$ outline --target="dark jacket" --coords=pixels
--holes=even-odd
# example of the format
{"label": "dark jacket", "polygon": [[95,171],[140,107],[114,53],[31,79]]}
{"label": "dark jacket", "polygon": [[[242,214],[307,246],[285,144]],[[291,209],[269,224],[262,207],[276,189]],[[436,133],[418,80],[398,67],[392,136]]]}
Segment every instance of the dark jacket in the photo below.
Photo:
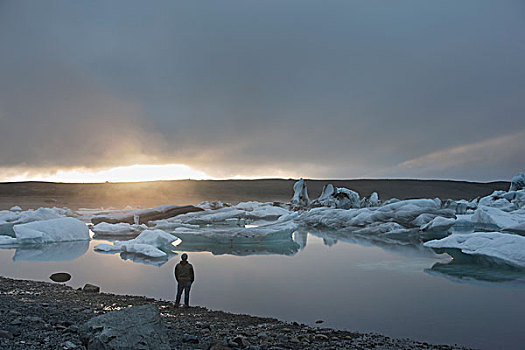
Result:
{"label": "dark jacket", "polygon": [[181,261],[176,265],[175,270],[175,277],[177,281],[177,282],[181,283],[182,282],[193,282],[194,280],[194,273],[193,266],[189,263],[186,261]]}

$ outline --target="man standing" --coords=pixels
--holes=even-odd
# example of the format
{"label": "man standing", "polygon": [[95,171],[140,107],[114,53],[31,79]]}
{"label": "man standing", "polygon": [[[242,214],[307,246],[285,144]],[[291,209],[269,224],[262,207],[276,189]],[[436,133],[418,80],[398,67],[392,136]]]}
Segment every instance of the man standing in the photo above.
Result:
{"label": "man standing", "polygon": [[176,299],[175,303],[177,307],[179,305],[183,290],[185,295],[184,302],[185,306],[189,308],[189,295],[192,284],[194,280],[194,272],[193,267],[188,261],[188,256],[185,252],[181,257],[181,261],[176,265],[175,270],[175,277],[177,282],[178,282]]}

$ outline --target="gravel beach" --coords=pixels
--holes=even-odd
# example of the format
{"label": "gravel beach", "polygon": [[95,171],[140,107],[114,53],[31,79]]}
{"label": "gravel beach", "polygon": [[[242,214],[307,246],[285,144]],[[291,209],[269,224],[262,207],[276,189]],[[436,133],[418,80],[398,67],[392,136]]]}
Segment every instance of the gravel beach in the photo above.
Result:
{"label": "gravel beach", "polygon": [[23,280],[17,280],[0,277],[0,349],[85,349],[79,330],[85,322],[99,315],[135,306],[150,304],[158,309],[167,332],[171,349],[303,349],[466,349],[462,347],[447,345],[436,345],[405,339],[394,339],[377,334],[367,334],[313,327],[295,323],[288,323],[273,319],[208,310],[202,307],[178,308],[171,302],[137,296],[121,295],[83,291],[62,284]]}

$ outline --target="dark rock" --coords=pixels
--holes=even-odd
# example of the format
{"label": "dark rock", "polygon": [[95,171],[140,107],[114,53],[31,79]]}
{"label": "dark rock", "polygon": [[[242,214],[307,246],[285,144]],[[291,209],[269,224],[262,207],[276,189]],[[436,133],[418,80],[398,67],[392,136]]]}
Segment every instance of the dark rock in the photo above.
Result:
{"label": "dark rock", "polygon": [[90,283],[84,285],[83,289],[84,292],[93,293],[99,293],[100,291],[100,287],[95,285],[89,284]]}
{"label": "dark rock", "polygon": [[49,277],[52,281],[60,283],[69,281],[71,279],[71,275],[68,273],[62,272],[58,272],[60,273],[55,273],[53,274]]}
{"label": "dark rock", "polygon": [[157,307],[153,305],[143,305],[141,306],[134,306],[126,309],[110,312],[93,318],[80,327],[79,334],[84,345],[89,349],[103,349],[107,350],[114,349],[170,349],[167,331],[163,324]]}
{"label": "dark rock", "polygon": [[322,320],[316,320],[315,323],[318,324],[324,323],[324,321]]}
{"label": "dark rock", "polygon": [[182,338],[183,342],[188,343],[196,344],[199,343],[199,340],[197,336],[186,334],[184,334]]}
{"label": "dark rock", "polygon": [[239,335],[240,336],[236,336],[233,340],[233,343],[238,344],[236,345],[240,347],[243,348],[250,346],[250,344],[247,338]]}
{"label": "dark rock", "polygon": [[0,338],[11,339],[13,339],[13,334],[8,331],[2,330],[0,330]]}
{"label": "dark rock", "polygon": [[213,344],[211,344],[208,348],[208,350],[230,350],[233,348],[217,343]]}

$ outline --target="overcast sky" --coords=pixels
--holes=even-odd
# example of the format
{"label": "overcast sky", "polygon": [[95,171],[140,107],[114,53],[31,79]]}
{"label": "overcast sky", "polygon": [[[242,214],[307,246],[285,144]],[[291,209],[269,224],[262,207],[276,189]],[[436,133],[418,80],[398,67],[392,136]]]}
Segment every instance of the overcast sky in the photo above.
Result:
{"label": "overcast sky", "polygon": [[402,177],[482,180],[509,179],[516,173],[525,170],[525,1],[284,1],[128,1],[0,1],[0,169],[3,176],[22,171],[40,172],[82,167],[98,169],[137,164],[184,164],[215,177],[300,176],[314,178],[379,178]]}

